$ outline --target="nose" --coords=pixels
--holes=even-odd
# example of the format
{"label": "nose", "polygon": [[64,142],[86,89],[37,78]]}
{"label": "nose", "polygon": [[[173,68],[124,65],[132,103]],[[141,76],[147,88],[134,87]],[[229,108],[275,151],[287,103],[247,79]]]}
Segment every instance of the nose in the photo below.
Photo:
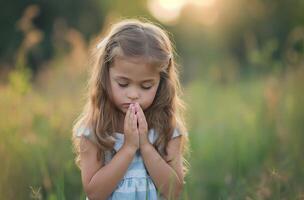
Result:
{"label": "nose", "polygon": [[138,99],[140,95],[138,90],[134,89],[130,89],[127,94],[127,97],[132,100],[137,100]]}

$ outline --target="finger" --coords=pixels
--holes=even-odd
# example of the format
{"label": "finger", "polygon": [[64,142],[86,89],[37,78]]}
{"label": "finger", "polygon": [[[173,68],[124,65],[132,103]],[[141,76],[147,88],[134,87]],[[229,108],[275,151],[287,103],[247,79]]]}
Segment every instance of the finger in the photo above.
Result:
{"label": "finger", "polygon": [[147,123],[145,117],[143,113],[138,112],[137,115],[139,127],[138,125],[139,130],[141,130],[141,132],[144,131],[148,130],[147,129]]}
{"label": "finger", "polygon": [[140,104],[136,103],[135,104],[135,113],[136,115],[139,110],[138,105]]}
{"label": "finger", "polygon": [[130,111],[130,105],[129,108],[128,108],[125,116],[124,121],[126,124]]}
{"label": "finger", "polygon": [[135,131],[137,128],[137,117],[134,112],[134,117],[132,121],[132,127]]}
{"label": "finger", "polygon": [[132,123],[133,125],[134,115],[134,107],[135,106],[131,105],[130,115],[129,122],[129,127],[133,128]]}
{"label": "finger", "polygon": [[142,122],[146,122],[146,119],[143,111],[139,104],[137,104],[137,111],[138,109],[137,115],[138,113],[139,118],[141,121]]}
{"label": "finger", "polygon": [[147,128],[147,124],[146,120],[141,116],[143,115],[139,115],[138,118],[139,129],[142,131],[145,131]]}
{"label": "finger", "polygon": [[139,104],[136,104],[136,111],[137,109],[136,115],[138,120],[139,126],[140,124],[140,119],[141,117],[140,108]]}
{"label": "finger", "polygon": [[142,113],[140,114],[144,114],[142,109],[140,105],[138,104],[140,103],[136,103],[137,112]]}
{"label": "finger", "polygon": [[125,118],[124,122],[125,126],[129,126],[130,117],[131,109],[131,105],[130,105],[125,116]]}
{"label": "finger", "polygon": [[135,107],[133,107],[133,117],[131,123],[132,123],[132,127],[133,131],[136,131],[137,129],[137,117],[135,113]]}
{"label": "finger", "polygon": [[142,121],[141,117],[139,113],[135,114],[137,115],[138,127],[139,130],[143,129],[142,128]]}

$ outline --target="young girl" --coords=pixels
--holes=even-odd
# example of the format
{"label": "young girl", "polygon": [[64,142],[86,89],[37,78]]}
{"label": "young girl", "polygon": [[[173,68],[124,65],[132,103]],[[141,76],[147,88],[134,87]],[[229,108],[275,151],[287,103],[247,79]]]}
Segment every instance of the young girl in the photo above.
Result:
{"label": "young girl", "polygon": [[185,170],[184,157],[187,141],[187,136],[182,113],[183,103],[180,97],[180,86],[171,43],[165,31],[152,23],[135,20],[125,20],[113,25],[106,37],[97,45],[94,60],[94,66],[89,83],[88,101],[82,113],[75,124],[73,130],[73,140],[77,155],[77,164],[80,168],[83,186],[88,199],[140,199],[178,199],[183,189]]}

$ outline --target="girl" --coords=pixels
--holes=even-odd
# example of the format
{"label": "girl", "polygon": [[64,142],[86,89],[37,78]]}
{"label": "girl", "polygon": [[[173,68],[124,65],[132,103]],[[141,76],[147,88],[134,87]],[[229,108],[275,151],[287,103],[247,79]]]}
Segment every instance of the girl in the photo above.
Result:
{"label": "girl", "polygon": [[77,164],[80,168],[83,186],[88,199],[147,199],[151,200],[164,198],[169,199],[177,199],[181,193],[183,187],[185,174],[184,155],[187,142],[187,136],[182,113],[183,103],[180,97],[180,86],[176,67],[173,56],[173,50],[168,36],[162,29],[151,23],[134,20],[124,20],[114,25],[108,34],[97,46],[94,59],[94,66],[89,83],[89,92],[87,104],[74,126],[73,131],[73,140],[77,155]]}

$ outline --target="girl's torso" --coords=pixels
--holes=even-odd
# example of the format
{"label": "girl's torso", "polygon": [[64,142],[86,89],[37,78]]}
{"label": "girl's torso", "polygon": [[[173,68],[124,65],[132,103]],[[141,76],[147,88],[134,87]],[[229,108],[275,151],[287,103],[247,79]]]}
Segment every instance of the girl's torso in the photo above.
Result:
{"label": "girl's torso", "polygon": [[[128,200],[146,200],[144,199],[152,200],[156,200],[163,199],[157,190],[144,164],[144,162],[139,150],[138,149],[132,161],[129,166],[127,171],[117,186],[108,199],[109,200],[119,200],[123,199]],[[116,152],[118,152],[124,143],[124,134],[120,133],[115,133],[114,135],[116,139],[113,151],[105,151],[105,164],[108,164],[114,156]],[[83,135],[91,140],[94,139],[92,132],[88,128],[78,131],[77,137]],[[155,142],[158,136],[154,129],[150,129],[148,133],[148,138],[151,144]],[[179,133],[175,128],[172,138],[179,136]]]}

